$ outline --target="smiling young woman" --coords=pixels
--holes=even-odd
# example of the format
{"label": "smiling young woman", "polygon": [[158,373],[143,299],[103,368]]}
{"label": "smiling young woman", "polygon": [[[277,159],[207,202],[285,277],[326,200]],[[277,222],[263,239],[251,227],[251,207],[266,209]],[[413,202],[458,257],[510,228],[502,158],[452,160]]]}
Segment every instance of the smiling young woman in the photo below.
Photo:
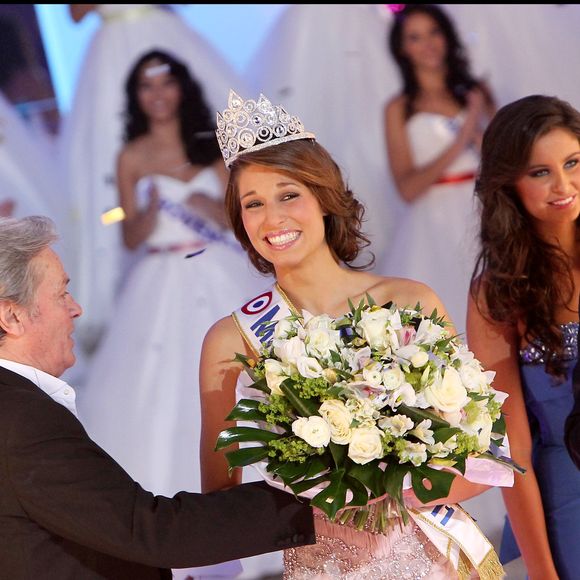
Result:
{"label": "smiling young woman", "polygon": [[521,99],[502,108],[492,121],[483,138],[481,171],[476,191],[482,204],[481,229],[481,251],[474,275],[468,315],[468,335],[470,347],[486,367],[497,371],[495,382],[511,395],[506,402],[507,430],[514,460],[528,469],[525,477],[517,478],[513,488],[503,490],[510,523],[504,532],[501,557],[505,563],[522,553],[530,578],[576,579],[580,563],[576,540],[580,533],[580,474],[566,452],[563,432],[565,421],[573,406],[572,372],[578,357],[578,301],[580,290],[580,242],[578,217],[580,213],[580,113],[569,104],[554,97],[535,95]]}

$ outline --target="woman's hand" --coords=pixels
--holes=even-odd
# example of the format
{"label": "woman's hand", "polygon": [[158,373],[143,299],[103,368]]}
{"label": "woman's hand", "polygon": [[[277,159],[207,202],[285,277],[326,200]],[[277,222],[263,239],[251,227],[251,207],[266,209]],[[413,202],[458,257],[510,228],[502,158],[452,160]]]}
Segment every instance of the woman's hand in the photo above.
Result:
{"label": "woman's hand", "polygon": [[202,217],[211,221],[221,229],[228,229],[228,224],[224,206],[222,201],[217,201],[202,192],[193,192],[188,197],[185,204],[196,213]]}

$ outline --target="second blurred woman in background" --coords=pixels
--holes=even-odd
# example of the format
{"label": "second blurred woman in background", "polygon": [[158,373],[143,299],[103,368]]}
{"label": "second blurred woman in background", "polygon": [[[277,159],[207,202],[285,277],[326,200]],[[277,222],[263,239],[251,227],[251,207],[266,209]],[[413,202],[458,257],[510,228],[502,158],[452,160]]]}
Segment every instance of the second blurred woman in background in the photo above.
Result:
{"label": "second blurred woman in background", "polygon": [[473,242],[477,226],[477,215],[473,201],[474,180],[479,161],[479,146],[482,132],[487,121],[494,114],[494,102],[487,85],[473,77],[459,37],[449,17],[436,5],[408,5],[396,14],[389,38],[390,50],[399,67],[403,83],[402,93],[387,104],[385,110],[385,123],[389,162],[394,179],[402,198],[409,204],[396,233],[386,261],[379,269],[385,274],[418,279],[432,286],[446,304],[459,332],[465,331],[466,299],[476,248]]}

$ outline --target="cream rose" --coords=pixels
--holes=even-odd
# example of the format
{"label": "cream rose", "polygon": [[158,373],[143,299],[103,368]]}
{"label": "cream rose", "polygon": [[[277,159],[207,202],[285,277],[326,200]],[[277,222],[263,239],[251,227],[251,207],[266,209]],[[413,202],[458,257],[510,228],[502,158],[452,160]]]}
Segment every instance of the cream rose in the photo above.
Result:
{"label": "cream rose", "polygon": [[428,354],[424,350],[420,350],[412,355],[410,359],[411,365],[416,368],[421,368],[426,365],[429,360]]}
{"label": "cream rose", "polygon": [[462,383],[459,373],[453,367],[449,367],[445,370],[442,380],[438,374],[437,374],[433,383],[424,389],[424,396],[431,406],[440,411],[447,413],[453,413],[458,411],[470,401],[466,390]]}
{"label": "cream rose", "polygon": [[342,401],[336,400],[328,400],[323,402],[319,409],[321,415],[329,425],[331,434],[331,441],[338,444],[347,444],[351,441],[352,433],[351,425],[353,417]]}
{"label": "cream rose", "polygon": [[353,429],[352,436],[348,450],[348,456],[356,463],[363,465],[375,459],[382,457],[383,453],[381,431],[376,427],[363,427]]}
{"label": "cream rose", "polygon": [[296,365],[296,361],[301,357],[306,355],[305,347],[303,341],[297,336],[287,339],[273,340],[274,350],[275,354],[283,363]]}
{"label": "cream rose", "polygon": [[389,334],[387,330],[387,325],[390,320],[390,313],[386,309],[380,308],[379,309],[362,311],[361,319],[357,325],[357,329],[365,339],[371,348],[380,349],[385,349],[391,345]]}
{"label": "cream rose", "polygon": [[390,391],[400,387],[405,381],[405,376],[399,365],[395,365],[383,371],[382,376],[382,382],[386,389]]}
{"label": "cream rose", "polygon": [[295,420],[292,424],[292,431],[299,437],[314,448],[325,447],[329,444],[331,434],[330,427],[326,421],[320,416],[311,416],[307,418],[305,416]]}

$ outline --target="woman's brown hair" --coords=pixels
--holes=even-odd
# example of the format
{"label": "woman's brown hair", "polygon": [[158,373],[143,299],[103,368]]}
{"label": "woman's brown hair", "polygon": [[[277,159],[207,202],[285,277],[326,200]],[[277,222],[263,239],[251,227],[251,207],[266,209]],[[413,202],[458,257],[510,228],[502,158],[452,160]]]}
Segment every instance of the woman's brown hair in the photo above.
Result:
{"label": "woman's brown hair", "polygon": [[372,265],[374,261],[372,254],[368,263],[360,266],[352,264],[362,249],[370,244],[368,238],[360,231],[364,213],[364,207],[355,197],[345,184],[340,169],[326,150],[312,139],[300,139],[243,154],[232,163],[225,199],[226,210],[235,235],[248,254],[253,265],[262,273],[274,273],[273,265],[262,257],[253,247],[244,228],[241,215],[241,206],[238,187],[238,176],[243,169],[251,165],[258,165],[268,167],[275,171],[289,175],[310,189],[318,201],[324,213],[326,240],[336,260],[353,269],[363,269]]}
{"label": "woman's brown hair", "polygon": [[484,133],[482,148],[480,174],[476,184],[476,194],[481,202],[481,249],[472,278],[471,292],[481,311],[494,321],[511,324],[524,323],[526,340],[540,339],[553,355],[547,359],[547,369],[554,374],[562,374],[558,361],[562,351],[562,332],[555,319],[556,308],[568,305],[575,291],[570,259],[559,246],[542,238],[520,200],[514,183],[525,173],[535,141],[554,129],[562,128],[571,132],[580,140],[580,113],[568,103],[555,97],[533,95],[515,101],[499,110]]}

